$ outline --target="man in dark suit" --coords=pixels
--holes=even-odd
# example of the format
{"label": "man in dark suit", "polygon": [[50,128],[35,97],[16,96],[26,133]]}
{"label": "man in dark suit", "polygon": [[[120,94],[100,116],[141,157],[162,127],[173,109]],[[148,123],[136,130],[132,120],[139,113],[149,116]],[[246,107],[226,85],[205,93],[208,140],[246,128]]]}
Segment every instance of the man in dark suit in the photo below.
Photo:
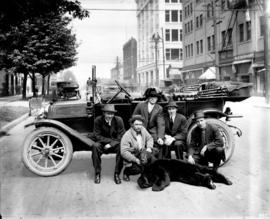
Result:
{"label": "man in dark suit", "polygon": [[125,132],[124,124],[122,118],[118,116],[115,116],[116,111],[113,104],[106,104],[102,110],[104,115],[99,116],[95,119],[94,126],[94,137],[96,141],[92,149],[92,157],[93,165],[95,169],[95,183],[99,184],[101,179],[101,155],[104,153],[116,153],[116,163],[114,175],[114,180],[116,184],[120,184],[121,182],[119,175],[123,167],[123,160],[120,153],[120,143],[121,139]]}
{"label": "man in dark suit", "polygon": [[197,126],[193,131],[191,137],[191,141],[188,147],[188,163],[198,163],[202,165],[208,165],[208,161],[209,162],[213,163],[213,169],[217,169],[220,164],[221,160],[225,161],[225,152],[223,147],[224,143],[220,132],[216,126],[207,122],[204,117],[204,113],[200,111],[195,114],[195,119]]}
{"label": "man in dark suit", "polygon": [[160,159],[161,157],[161,148],[164,143],[163,141],[165,129],[165,124],[163,116],[163,108],[157,103],[159,95],[156,90],[155,88],[148,88],[145,93],[145,98],[146,96],[147,100],[138,104],[137,105],[133,113],[133,115],[141,115],[144,119],[144,126],[153,138],[154,142],[154,146],[158,148],[160,150],[159,157]]}
{"label": "man in dark suit", "polygon": [[176,158],[179,159],[183,159],[183,153],[186,149],[186,144],[185,144],[187,132],[187,121],[185,117],[181,114],[177,113],[178,106],[177,106],[176,102],[172,101],[171,101],[167,104],[166,108],[167,112],[164,117],[165,121],[165,135],[164,146],[162,147],[163,153],[163,157],[166,158],[170,159],[171,157],[171,149],[175,149]]}

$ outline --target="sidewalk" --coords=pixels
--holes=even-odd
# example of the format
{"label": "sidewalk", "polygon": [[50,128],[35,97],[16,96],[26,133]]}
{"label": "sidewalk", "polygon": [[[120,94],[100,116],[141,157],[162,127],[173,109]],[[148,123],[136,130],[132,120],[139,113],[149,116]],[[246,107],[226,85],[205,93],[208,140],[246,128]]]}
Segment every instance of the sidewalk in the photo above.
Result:
{"label": "sidewalk", "polygon": [[[14,95],[16,96],[12,96],[0,97],[0,108],[3,107],[20,107],[29,108],[29,101],[27,100],[22,100],[22,95]],[[0,137],[7,134],[9,131],[10,130],[18,124],[22,122],[24,120],[28,118],[28,113],[24,113],[26,114],[19,115],[19,117],[8,123],[2,127],[0,129]]]}
{"label": "sidewalk", "polygon": [[265,97],[256,96],[252,96],[243,102],[248,103],[255,107],[265,108],[270,109],[270,103],[267,104],[265,98]]}

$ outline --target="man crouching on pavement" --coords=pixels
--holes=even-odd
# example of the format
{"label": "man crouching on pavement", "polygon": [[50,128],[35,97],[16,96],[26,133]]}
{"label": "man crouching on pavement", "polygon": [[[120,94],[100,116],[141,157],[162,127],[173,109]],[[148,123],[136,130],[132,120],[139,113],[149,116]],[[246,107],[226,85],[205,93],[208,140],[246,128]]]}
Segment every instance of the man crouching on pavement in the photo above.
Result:
{"label": "man crouching on pavement", "polygon": [[103,115],[97,117],[94,122],[95,126],[94,127],[94,137],[96,141],[93,146],[92,151],[92,157],[93,165],[95,169],[95,183],[99,184],[101,180],[101,155],[104,153],[108,154],[109,153],[116,153],[116,163],[115,167],[114,180],[116,184],[120,184],[121,182],[119,175],[123,167],[123,160],[120,154],[120,141],[125,131],[123,120],[120,116],[115,116],[116,111],[113,104],[107,104],[102,108]]}
{"label": "man crouching on pavement", "polygon": [[144,149],[145,149],[151,153],[152,152],[153,144],[153,140],[152,136],[151,136],[143,125],[144,121],[144,118],[140,115],[133,115],[131,119],[130,120],[131,128],[123,135],[120,146],[121,150],[121,154],[124,159],[124,162],[125,168],[123,172],[123,180],[128,181],[130,181],[129,175],[136,175],[141,173],[142,172],[142,168],[140,158],[139,160],[140,152]]}

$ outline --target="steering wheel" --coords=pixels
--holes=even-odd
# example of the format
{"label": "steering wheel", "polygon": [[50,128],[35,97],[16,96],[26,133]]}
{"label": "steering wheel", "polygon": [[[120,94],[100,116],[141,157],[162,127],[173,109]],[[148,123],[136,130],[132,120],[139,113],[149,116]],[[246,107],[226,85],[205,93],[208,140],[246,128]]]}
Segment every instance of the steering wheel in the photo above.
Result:
{"label": "steering wheel", "polygon": [[120,90],[121,91],[122,91],[127,94],[128,97],[132,97],[131,96],[128,91],[121,86],[117,80],[115,80],[115,82]]}

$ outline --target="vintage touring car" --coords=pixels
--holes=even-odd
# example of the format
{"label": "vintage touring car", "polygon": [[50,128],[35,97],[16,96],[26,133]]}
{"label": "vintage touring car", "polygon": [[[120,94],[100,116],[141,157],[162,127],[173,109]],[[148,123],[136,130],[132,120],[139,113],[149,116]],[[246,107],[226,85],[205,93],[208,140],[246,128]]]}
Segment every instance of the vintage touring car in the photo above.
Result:
{"label": "vintage touring car", "polygon": [[[93,142],[89,137],[93,131],[94,118],[102,113],[101,108],[104,103],[114,103],[117,113],[124,119],[126,130],[129,126],[128,121],[132,114],[135,107],[140,101],[144,101],[144,97],[138,98],[134,98],[116,81],[119,90],[109,99],[96,101],[94,94],[90,101],[79,100],[59,101],[50,104],[48,108],[41,115],[37,116],[33,123],[26,125],[26,127],[34,125],[34,130],[26,137],[23,145],[22,158],[24,165],[32,172],[41,176],[51,176],[59,174],[68,166],[72,159],[74,152],[91,150]],[[163,97],[159,102],[163,107],[167,104],[169,98],[173,98],[178,104],[178,111],[188,118],[188,127],[187,143],[189,143],[191,134],[196,125],[192,119],[196,110],[203,110],[207,118],[208,122],[215,124],[219,128],[224,140],[224,146],[226,154],[226,160],[222,165],[229,161],[233,153],[235,145],[235,135],[241,136],[241,131],[237,128],[229,125],[225,122],[234,116],[229,109],[224,110],[225,101],[241,101],[249,97],[250,84],[233,83],[231,88],[218,84],[204,84],[186,87],[170,96],[162,95]],[[117,98],[121,92],[125,94],[123,98]],[[92,80],[95,86],[96,81]]]}

